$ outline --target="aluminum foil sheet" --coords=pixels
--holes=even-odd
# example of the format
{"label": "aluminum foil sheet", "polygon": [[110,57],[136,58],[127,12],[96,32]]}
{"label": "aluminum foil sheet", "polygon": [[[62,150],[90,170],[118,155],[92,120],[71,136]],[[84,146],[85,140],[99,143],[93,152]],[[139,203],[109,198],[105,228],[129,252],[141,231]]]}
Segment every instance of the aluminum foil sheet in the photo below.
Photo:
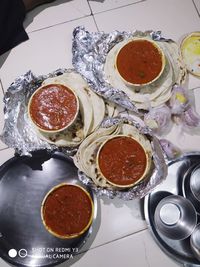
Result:
{"label": "aluminum foil sheet", "polygon": [[139,183],[131,188],[124,190],[118,190],[110,188],[102,188],[98,186],[84,173],[80,171],[78,173],[79,178],[81,182],[82,182],[86,185],[91,187],[95,192],[99,196],[106,196],[112,199],[116,197],[125,200],[140,199],[148,194],[159,184],[166,178],[167,174],[167,159],[165,155],[158,139],[154,136],[149,128],[143,126],[128,115],[119,116],[114,118],[108,118],[103,121],[100,127],[105,128],[123,123],[123,122],[127,122],[131,124],[137,128],[140,132],[142,134],[146,135],[149,140],[150,140],[153,153],[152,154],[154,165],[154,169],[150,178],[143,181]]}
{"label": "aluminum foil sheet", "polygon": [[118,43],[126,39],[134,36],[138,36],[143,37],[147,36],[151,37],[154,41],[171,41],[171,39],[166,39],[162,37],[160,31],[147,31],[143,32],[139,31],[129,32],[125,32],[114,31],[110,33],[98,32],[91,33],[86,31],[84,27],[78,26],[80,27],[75,28],[73,34],[73,38],[72,51],[73,55],[72,62],[75,69],[76,69],[86,78],[87,82],[95,92],[107,99],[116,103],[134,112],[139,113],[136,107],[125,93],[116,88],[112,87],[106,80],[104,73],[104,66],[108,52]]}
{"label": "aluminum foil sheet", "polygon": [[[27,110],[28,102],[30,97],[33,93],[41,84],[44,80],[50,77],[54,77],[63,74],[63,73],[72,70],[59,69],[47,75],[36,76],[30,71],[19,77],[11,84],[6,93],[4,99],[5,108],[4,109],[5,119],[4,128],[2,133],[0,137],[1,141],[5,143],[9,147],[14,148],[18,154],[23,155],[31,156],[31,152],[45,149],[50,151],[54,151],[59,149],[54,145],[52,145],[40,139],[37,134],[35,129],[32,125],[29,119]],[[61,150],[66,154],[69,155],[73,154],[73,149],[68,149],[66,148]]]}

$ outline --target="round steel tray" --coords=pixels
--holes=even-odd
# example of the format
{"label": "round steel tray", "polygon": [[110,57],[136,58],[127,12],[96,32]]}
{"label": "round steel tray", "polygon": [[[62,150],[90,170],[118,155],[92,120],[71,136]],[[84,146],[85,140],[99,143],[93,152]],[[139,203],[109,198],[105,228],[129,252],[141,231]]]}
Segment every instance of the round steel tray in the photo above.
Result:
{"label": "round steel tray", "polygon": [[[0,255],[4,260],[13,265],[20,266],[54,266],[70,258],[79,251],[88,238],[90,234],[94,234],[93,226],[97,215],[97,201],[95,196],[89,188],[80,183],[77,174],[77,170],[72,161],[61,153],[50,153],[43,151],[33,153],[33,157],[13,157],[0,167]],[[82,236],[67,240],[60,239],[55,237],[48,232],[43,225],[41,218],[41,203],[47,192],[56,185],[63,182],[75,184],[79,184],[89,192],[94,202],[94,217],[92,225]]]}
{"label": "round steel tray", "polygon": [[[155,240],[162,250],[172,258],[182,263],[186,266],[200,266],[200,262],[195,258],[190,247],[189,238],[182,240],[172,240],[162,235],[155,226],[154,217],[156,207],[161,200],[165,197],[171,194],[184,195],[183,188],[184,180],[187,173],[189,169],[196,165],[200,163],[200,152],[195,152],[186,154],[174,160],[168,162],[168,175],[165,181],[154,189],[150,194],[145,197],[144,202],[144,213],[147,224]],[[200,222],[200,218],[198,214],[198,222]]]}

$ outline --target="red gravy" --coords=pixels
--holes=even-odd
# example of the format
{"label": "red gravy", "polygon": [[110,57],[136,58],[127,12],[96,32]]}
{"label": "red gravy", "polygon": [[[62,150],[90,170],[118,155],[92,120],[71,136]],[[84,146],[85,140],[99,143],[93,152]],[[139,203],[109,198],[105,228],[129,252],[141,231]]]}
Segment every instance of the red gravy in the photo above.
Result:
{"label": "red gravy", "polygon": [[150,42],[146,40],[136,40],[128,43],[120,50],[117,57],[116,64],[118,71],[122,78],[128,82],[134,84],[144,84],[149,82],[155,79],[160,73],[162,69],[162,57],[160,51]]}
{"label": "red gravy", "polygon": [[30,104],[30,116],[37,126],[44,130],[52,131],[59,130],[65,127],[70,124],[73,120],[77,112],[78,103],[76,98],[74,94],[70,89],[63,85],[57,84],[51,84],[43,87],[39,90],[33,95],[32,100]]}
{"label": "red gravy", "polygon": [[64,185],[57,188],[50,193],[45,201],[43,208],[43,217],[46,225],[51,231],[60,236],[64,237],[68,236],[72,236],[80,233],[87,227],[90,221],[92,214],[92,206],[91,201],[88,195],[79,187],[72,185]]}
{"label": "red gravy", "polygon": [[103,146],[100,151],[98,160],[100,169],[103,175],[112,183],[118,185],[123,185],[123,186],[132,184],[139,180],[144,173],[147,165],[147,160],[145,152],[142,146],[136,141],[130,137],[124,137],[120,136],[122,137],[117,137],[110,140],[106,142]]}

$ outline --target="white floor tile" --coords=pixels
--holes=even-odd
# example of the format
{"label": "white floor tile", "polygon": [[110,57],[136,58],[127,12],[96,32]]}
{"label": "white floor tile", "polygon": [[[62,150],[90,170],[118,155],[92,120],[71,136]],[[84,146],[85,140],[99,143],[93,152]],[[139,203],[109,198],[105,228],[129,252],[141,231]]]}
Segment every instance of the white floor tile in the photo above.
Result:
{"label": "white floor tile", "polygon": [[200,85],[200,78],[198,78],[193,75],[189,74],[188,77],[189,78],[188,83],[190,89],[198,88]]}
{"label": "white floor tile", "polygon": [[87,0],[58,0],[56,1],[48,4],[42,5],[36,8],[27,14],[24,24],[26,28],[27,32],[29,32],[43,28],[52,26],[53,25],[69,21],[87,16],[91,14],[91,11],[88,4]]}
{"label": "white floor tile", "polygon": [[[96,267],[110,266],[121,267],[121,266],[130,267],[136,266],[141,267],[177,267],[181,265],[170,258],[165,254],[161,250],[155,242],[147,229],[137,234],[129,236],[94,249],[90,250],[86,253],[80,258],[71,266],[76,267],[82,267],[84,266],[91,267],[95,266]],[[68,266],[66,263],[59,266],[60,267]]]}
{"label": "white floor tile", "polygon": [[[166,255],[158,246],[153,239],[151,235],[147,229],[141,232],[112,242],[94,249],[92,249],[81,255],[75,256],[71,262],[65,262],[62,264],[58,265],[58,267],[71,267],[69,266],[78,267],[99,267],[108,266],[123,267],[121,266],[130,267],[136,266],[141,267],[178,267],[183,265],[177,262],[176,262]],[[1,267],[9,267],[9,265],[0,259],[0,263]]]}
{"label": "white floor tile", "polygon": [[0,258],[0,266],[3,267],[10,267],[10,265]]}
{"label": "white floor tile", "polygon": [[129,6],[114,10],[95,15],[95,18],[100,31],[101,30],[109,32],[113,30],[146,30],[161,30],[164,36],[171,38],[178,42],[179,38],[184,34],[193,31],[198,31],[200,27],[200,20],[197,12],[192,1],[184,0],[148,0],[137,4],[129,5]]}
{"label": "white floor tile", "polygon": [[59,25],[53,27],[29,34],[30,40],[27,41],[14,48],[11,52],[3,55],[0,59],[0,76],[5,90],[12,83],[15,78],[24,73],[30,70],[37,75],[46,74],[55,70],[59,68],[72,68],[72,54],[71,50],[72,44],[72,33],[74,28],[81,25],[86,27],[89,31],[97,31],[96,27],[92,17],[85,18],[70,22]]}
{"label": "white floor tile", "polygon": [[200,16],[200,1],[198,0],[193,0],[196,7],[198,11],[198,12]]}
{"label": "white floor tile", "polygon": [[124,1],[116,0],[103,0],[97,1],[93,0],[89,0],[89,3],[91,7],[93,14],[105,11],[110,10],[121,7],[135,3],[141,2],[141,0],[122,0]]}
{"label": "white floor tile", "polygon": [[94,241],[91,245],[91,247],[95,247],[130,234],[137,232],[147,227],[146,222],[142,219],[141,214],[141,204],[139,200],[125,201],[117,199],[111,200],[106,197],[104,197],[100,202],[101,209],[98,214],[98,219],[99,228],[96,236]]}
{"label": "white floor tile", "polygon": [[0,166],[8,160],[13,157],[14,157],[14,149],[10,148],[5,148],[7,149],[0,150]]}

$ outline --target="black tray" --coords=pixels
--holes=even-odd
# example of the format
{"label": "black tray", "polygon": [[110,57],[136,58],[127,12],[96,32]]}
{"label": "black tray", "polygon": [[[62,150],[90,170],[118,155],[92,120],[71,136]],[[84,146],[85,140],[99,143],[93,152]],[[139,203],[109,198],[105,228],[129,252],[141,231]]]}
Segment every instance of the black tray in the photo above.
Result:
{"label": "black tray", "polygon": [[82,246],[93,230],[93,225],[80,237],[67,240],[62,240],[51,235],[45,228],[42,223],[41,216],[41,204],[44,197],[49,190],[57,184],[65,182],[75,184],[81,184],[90,194],[94,203],[94,222],[97,212],[97,201],[95,196],[89,188],[80,183],[77,174],[77,170],[72,161],[61,153],[50,153],[43,151],[33,153],[32,157],[13,157],[0,167],[0,256],[7,262],[17,266],[54,266],[70,258],[79,251]]}

